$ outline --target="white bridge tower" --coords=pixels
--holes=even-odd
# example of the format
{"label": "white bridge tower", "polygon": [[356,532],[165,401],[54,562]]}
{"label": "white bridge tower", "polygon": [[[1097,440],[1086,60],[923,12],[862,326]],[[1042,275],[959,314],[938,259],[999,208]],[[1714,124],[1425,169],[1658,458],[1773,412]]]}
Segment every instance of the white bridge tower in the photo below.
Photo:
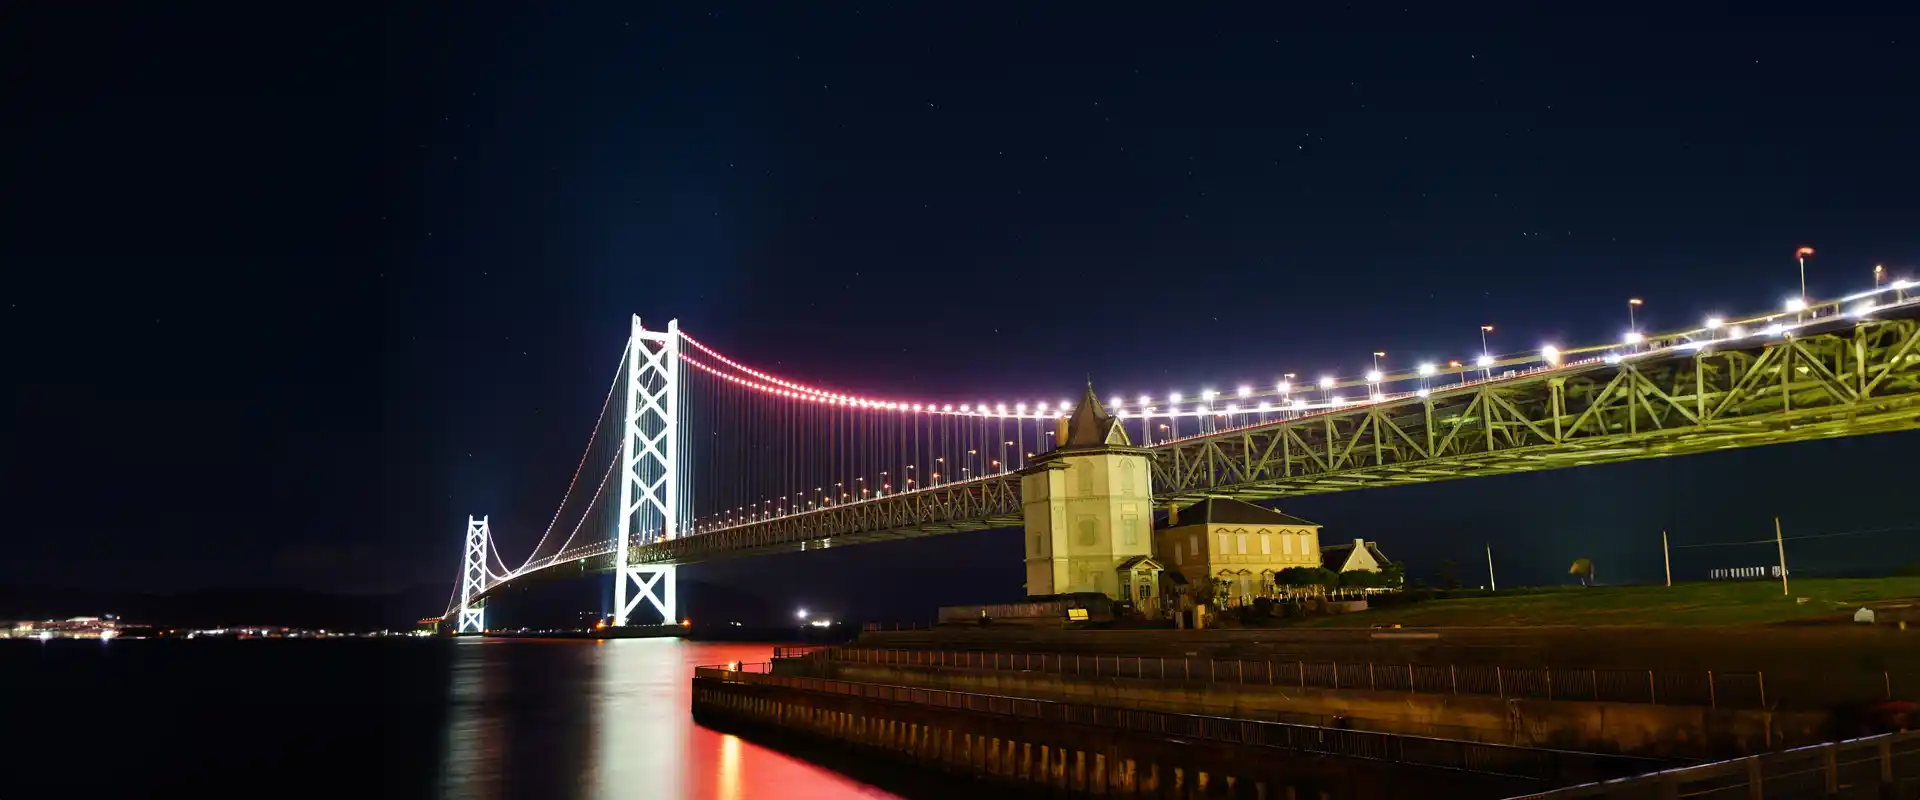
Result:
{"label": "white bridge tower", "polygon": [[475,598],[487,588],[487,551],[490,545],[490,531],[487,517],[483,516],[477,519],[470,516],[467,525],[456,633],[484,633],[485,628],[483,603]]}
{"label": "white bridge tower", "polygon": [[621,459],[620,503],[615,554],[615,626],[627,626],[643,600],[661,615],[661,624],[676,624],[675,575],[673,565],[629,563],[631,546],[679,536],[682,490],[677,469],[679,438],[679,338],[677,320],[669,321],[664,332],[647,331],[636,314],[632,319],[626,362]]}

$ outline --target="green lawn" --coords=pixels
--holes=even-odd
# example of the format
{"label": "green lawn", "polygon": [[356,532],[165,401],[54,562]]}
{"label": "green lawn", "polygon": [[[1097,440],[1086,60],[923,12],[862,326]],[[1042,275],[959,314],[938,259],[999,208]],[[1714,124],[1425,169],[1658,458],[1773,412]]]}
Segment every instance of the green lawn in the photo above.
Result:
{"label": "green lawn", "polygon": [[1778,581],[1688,583],[1675,585],[1549,589],[1539,593],[1438,600],[1353,614],[1309,619],[1297,624],[1304,627],[1362,627],[1397,623],[1407,627],[1575,625],[1691,626],[1775,623],[1824,618],[1841,619],[1864,602],[1920,597],[1920,577],[1863,579],[1808,579],[1791,582],[1792,596],[1783,596]]}

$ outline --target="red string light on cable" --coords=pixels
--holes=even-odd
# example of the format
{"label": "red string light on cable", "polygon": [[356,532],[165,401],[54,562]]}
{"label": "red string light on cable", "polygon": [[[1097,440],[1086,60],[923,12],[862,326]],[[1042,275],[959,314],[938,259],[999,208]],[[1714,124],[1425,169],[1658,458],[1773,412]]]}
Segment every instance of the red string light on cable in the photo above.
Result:
{"label": "red string light on cable", "polygon": [[964,411],[954,412],[951,405],[922,404],[873,399],[835,393],[780,378],[745,366],[728,358],[683,332],[679,335],[700,352],[730,369],[748,377],[742,377],[696,359],[682,351],[680,356],[683,361],[711,375],[738,385],[772,395],[838,406],[940,414],[985,415],[983,403],[981,413]]}

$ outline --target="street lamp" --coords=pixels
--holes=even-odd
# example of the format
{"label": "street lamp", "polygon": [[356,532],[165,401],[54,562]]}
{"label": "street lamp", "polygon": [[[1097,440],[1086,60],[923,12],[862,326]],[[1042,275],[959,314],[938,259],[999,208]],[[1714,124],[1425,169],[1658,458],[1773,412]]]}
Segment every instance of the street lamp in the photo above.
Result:
{"label": "street lamp", "polygon": [[1488,343],[1487,334],[1495,330],[1495,326],[1488,324],[1484,324],[1479,327],[1483,346],[1483,350],[1478,362],[1483,368],[1483,377],[1490,379],[1490,368],[1493,360]]}
{"label": "street lamp", "polygon": [[1632,298],[1628,300],[1629,316],[1630,323],[1628,333],[1629,342],[1631,344],[1637,341],[1638,336],[1637,322],[1635,309],[1643,304],[1642,300],[1638,298]]}
{"label": "street lamp", "polygon": [[1807,257],[1814,255],[1814,249],[1808,246],[1801,246],[1796,251],[1796,258],[1799,266],[1800,284],[1800,298],[1804,301],[1807,295],[1805,271],[1805,261]]}
{"label": "street lamp", "polygon": [[1880,288],[1884,275],[1884,265],[1875,264],[1873,271],[1874,281],[1873,285],[1875,290]]}

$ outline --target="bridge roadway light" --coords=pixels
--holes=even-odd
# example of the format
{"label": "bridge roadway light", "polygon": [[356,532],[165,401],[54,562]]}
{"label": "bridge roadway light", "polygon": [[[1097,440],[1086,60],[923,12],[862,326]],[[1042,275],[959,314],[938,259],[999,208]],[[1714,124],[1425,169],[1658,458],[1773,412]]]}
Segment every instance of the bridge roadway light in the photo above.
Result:
{"label": "bridge roadway light", "polygon": [[1806,308],[1806,303],[1803,297],[1797,297],[1795,298],[1790,298],[1785,302],[1784,307],[1785,311],[1792,313],[1796,313],[1803,312]]}
{"label": "bridge roadway light", "polygon": [[1561,353],[1558,348],[1552,345],[1547,345],[1542,348],[1541,353],[1542,358],[1550,364],[1559,365],[1561,358]]}
{"label": "bridge roadway light", "polygon": [[1623,335],[1623,341],[1625,344],[1632,345],[1638,344],[1644,341],[1644,336],[1638,332],[1630,330]]}
{"label": "bridge roadway light", "polygon": [[1252,390],[1250,386],[1243,385],[1238,388],[1238,396],[1242,398],[1246,398],[1250,396],[1252,392]]}
{"label": "bridge roadway light", "polygon": [[1431,363],[1422,363],[1417,367],[1418,374],[1422,377],[1429,377],[1435,374],[1437,370],[1435,365]]}
{"label": "bridge roadway light", "polygon": [[1366,381],[1370,383],[1379,383],[1382,379],[1382,373],[1376,369],[1366,373]]}
{"label": "bridge roadway light", "polygon": [[1182,394],[1178,392],[1172,392],[1170,395],[1170,403],[1177,404],[1182,400]]}
{"label": "bridge roadway light", "polygon": [[1281,380],[1276,385],[1277,392],[1281,394],[1288,394],[1290,391],[1290,382],[1287,380]]}
{"label": "bridge roadway light", "polygon": [[1709,330],[1716,330],[1723,326],[1724,322],[1722,318],[1717,316],[1708,316],[1705,321],[1705,328]]}

